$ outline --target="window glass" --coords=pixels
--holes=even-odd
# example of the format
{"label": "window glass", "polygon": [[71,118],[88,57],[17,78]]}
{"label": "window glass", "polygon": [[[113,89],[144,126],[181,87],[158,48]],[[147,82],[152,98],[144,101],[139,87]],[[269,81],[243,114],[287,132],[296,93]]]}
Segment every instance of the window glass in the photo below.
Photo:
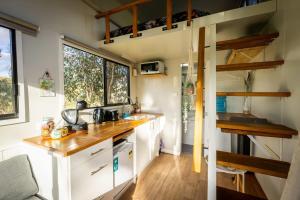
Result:
{"label": "window glass", "polygon": [[102,106],[104,105],[104,85],[103,66],[104,62],[103,58],[87,52],[65,45],[64,46],[64,84],[65,106],[67,108],[75,108],[76,100],[84,100],[87,102],[89,107]]}
{"label": "window glass", "polygon": [[129,90],[130,85],[129,84],[129,67],[110,61],[106,61],[106,77],[107,103],[108,105],[119,104],[128,103],[129,101],[128,99],[130,91]]}
{"label": "window glass", "polygon": [[0,27],[0,119],[4,119],[17,117],[18,110],[17,105],[17,82],[16,63],[15,59],[16,55],[15,38],[15,31],[4,27]]}

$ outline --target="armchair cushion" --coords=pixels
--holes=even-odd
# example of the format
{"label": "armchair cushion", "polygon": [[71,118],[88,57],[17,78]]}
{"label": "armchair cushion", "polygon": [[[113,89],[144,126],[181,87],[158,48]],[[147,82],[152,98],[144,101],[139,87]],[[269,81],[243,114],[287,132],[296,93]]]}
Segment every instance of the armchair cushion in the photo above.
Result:
{"label": "armchair cushion", "polygon": [[35,179],[33,175],[30,163],[27,155],[20,155],[1,162],[0,163],[0,200],[23,200],[33,196],[38,193],[38,187]]}

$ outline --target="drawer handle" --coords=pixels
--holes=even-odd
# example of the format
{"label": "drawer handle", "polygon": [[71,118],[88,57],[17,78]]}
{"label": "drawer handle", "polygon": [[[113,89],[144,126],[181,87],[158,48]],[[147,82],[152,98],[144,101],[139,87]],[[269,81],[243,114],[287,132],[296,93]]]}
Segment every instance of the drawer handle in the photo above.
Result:
{"label": "drawer handle", "polygon": [[96,170],[92,172],[91,171],[91,176],[94,175],[106,167],[108,164],[106,164],[100,167],[98,167],[100,168]]}
{"label": "drawer handle", "polygon": [[103,151],[105,149],[103,148],[99,149],[98,151],[94,152],[91,153],[90,156],[93,156]]}

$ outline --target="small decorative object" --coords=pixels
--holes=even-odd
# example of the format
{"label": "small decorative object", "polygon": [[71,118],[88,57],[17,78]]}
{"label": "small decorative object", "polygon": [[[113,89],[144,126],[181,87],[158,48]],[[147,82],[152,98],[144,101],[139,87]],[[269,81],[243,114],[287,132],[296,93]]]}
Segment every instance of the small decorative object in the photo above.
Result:
{"label": "small decorative object", "polygon": [[43,74],[42,78],[40,78],[39,82],[40,92],[40,96],[43,97],[55,97],[56,93],[55,95],[55,83],[53,79],[51,77],[48,71],[47,71]]}
{"label": "small decorative object", "polygon": [[45,117],[42,119],[41,128],[41,133],[42,137],[47,138],[49,138],[51,133],[54,129],[55,125],[54,120],[52,117]]}
{"label": "small decorative object", "polygon": [[193,82],[189,81],[188,81],[185,86],[185,93],[188,95],[193,95],[194,93],[194,86]]}
{"label": "small decorative object", "polygon": [[[249,71],[248,73],[247,71],[247,76],[244,80],[244,81],[246,92],[251,92],[252,90],[252,89],[254,78],[253,72]],[[246,114],[250,114],[251,112],[251,106],[250,97],[248,97],[246,96],[244,100],[243,113]]]}
{"label": "small decorative object", "polygon": [[55,130],[51,132],[51,138],[54,139],[60,139],[62,136],[62,129],[55,129]]}

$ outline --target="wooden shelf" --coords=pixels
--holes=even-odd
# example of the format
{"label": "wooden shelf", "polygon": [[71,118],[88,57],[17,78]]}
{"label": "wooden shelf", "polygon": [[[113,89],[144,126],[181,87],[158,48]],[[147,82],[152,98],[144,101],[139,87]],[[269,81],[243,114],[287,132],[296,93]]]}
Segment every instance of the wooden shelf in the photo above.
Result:
{"label": "wooden shelf", "polygon": [[277,33],[273,33],[269,34],[261,35],[250,36],[241,38],[223,41],[220,41],[216,43],[217,47],[217,51],[232,49],[239,49],[255,47],[262,46],[266,46],[270,44],[273,40],[279,36],[279,35],[278,31]]}
{"label": "wooden shelf", "polygon": [[291,95],[291,93],[289,92],[217,92],[217,96],[245,96],[262,97],[290,97]]}
{"label": "wooden shelf", "polygon": [[249,70],[266,69],[275,68],[280,65],[284,64],[284,62],[283,60],[279,60],[277,61],[257,62],[249,63],[229,64],[221,65],[217,65],[217,72],[226,71],[232,71],[245,70]]}
{"label": "wooden shelf", "polygon": [[251,195],[239,192],[220,187],[217,187],[217,200],[229,200],[227,199],[234,200],[267,200],[259,197],[256,197]]}
{"label": "wooden shelf", "polygon": [[252,172],[259,173],[272,176],[283,178],[287,178],[290,166],[291,165],[287,162],[274,160],[249,156],[238,154],[228,152],[218,151],[217,152],[217,165],[219,165],[225,167],[229,167],[241,170],[244,170]]}

